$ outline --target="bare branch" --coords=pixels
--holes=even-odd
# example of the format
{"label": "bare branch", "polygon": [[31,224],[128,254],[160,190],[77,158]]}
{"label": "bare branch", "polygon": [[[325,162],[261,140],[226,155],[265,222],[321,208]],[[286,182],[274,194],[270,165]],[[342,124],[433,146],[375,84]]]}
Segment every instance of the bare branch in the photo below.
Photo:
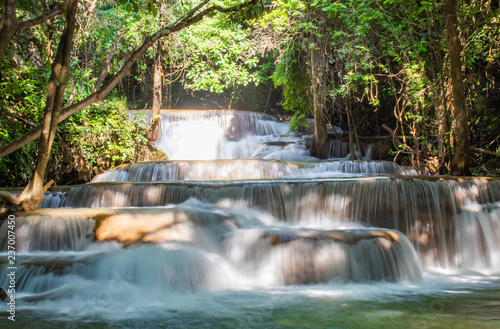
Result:
{"label": "bare branch", "polygon": [[0,191],[0,202],[3,201],[5,201],[13,205],[19,205],[19,201],[18,201],[17,197],[10,193],[6,191]]}
{"label": "bare branch", "polygon": [[419,155],[419,152],[416,150],[410,147],[405,143],[401,142],[396,134],[397,133],[385,124],[383,124],[382,127],[392,135],[393,142],[397,149],[399,147],[397,146],[403,145],[406,151],[407,149],[411,154],[418,155]]}
{"label": "bare branch", "polygon": [[37,127],[36,124],[22,117],[18,116],[15,115],[8,112],[7,109],[3,108],[0,108],[0,113],[1,111],[3,116],[4,115],[12,118],[16,120],[21,121],[33,127]]}

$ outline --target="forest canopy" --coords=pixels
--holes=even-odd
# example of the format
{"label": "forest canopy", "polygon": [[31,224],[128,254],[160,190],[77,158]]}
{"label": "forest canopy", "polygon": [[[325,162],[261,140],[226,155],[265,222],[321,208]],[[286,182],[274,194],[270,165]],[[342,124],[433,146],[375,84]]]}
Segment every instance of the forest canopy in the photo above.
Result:
{"label": "forest canopy", "polygon": [[[5,0],[0,3],[2,14],[0,29],[0,95],[0,186],[24,186],[34,176],[39,158],[38,132],[46,117],[52,80],[55,85],[53,100],[60,101],[54,134],[41,182],[53,180],[58,184],[82,182],[113,166],[140,160],[155,130],[128,116],[128,109],[161,108],[226,108],[266,112],[292,118],[296,128],[305,123],[307,118],[315,118],[317,123],[312,148],[318,157],[323,158],[328,126],[340,126],[348,135],[333,137],[349,139],[351,147],[374,142],[374,158],[388,160],[434,173],[495,175],[500,145],[500,20],[499,2],[491,0],[456,1],[346,0],[203,1],[147,0],[46,0],[37,2]],[[66,67],[68,72],[54,72],[57,62]],[[150,135],[140,133],[149,129]]]}

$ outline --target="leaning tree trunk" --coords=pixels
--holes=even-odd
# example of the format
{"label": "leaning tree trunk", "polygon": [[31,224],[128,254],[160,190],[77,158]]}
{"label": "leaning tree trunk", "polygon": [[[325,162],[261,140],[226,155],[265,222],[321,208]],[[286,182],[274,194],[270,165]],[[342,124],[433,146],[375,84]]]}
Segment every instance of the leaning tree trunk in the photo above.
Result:
{"label": "leaning tree trunk", "polygon": [[451,163],[451,174],[461,176],[470,175],[469,166],[470,158],[469,141],[468,118],[465,102],[465,91],[461,69],[459,40],[458,35],[457,5],[456,0],[446,0],[445,5],[446,27],[449,52],[451,77],[453,98],[453,132],[455,149]]}
{"label": "leaning tree trunk", "polygon": [[[329,154],[325,115],[324,111],[325,99],[325,92],[326,88],[324,78],[325,66],[326,60],[323,49],[319,46],[321,42],[316,42],[316,46],[311,49],[311,62],[310,64],[312,81],[311,82],[312,86],[315,126],[311,150],[311,155],[323,159],[328,158],[328,152]],[[315,49],[317,45],[320,49]]]}
{"label": "leaning tree trunk", "polygon": [[76,21],[77,0],[71,0],[68,11],[64,31],[61,37],[56,57],[52,66],[51,76],[49,81],[46,102],[44,120],[43,120],[36,167],[28,185],[19,197],[22,210],[28,210],[37,209],[40,205],[43,199],[43,194],[44,176],[56,130],[60,114],[69,71]]}

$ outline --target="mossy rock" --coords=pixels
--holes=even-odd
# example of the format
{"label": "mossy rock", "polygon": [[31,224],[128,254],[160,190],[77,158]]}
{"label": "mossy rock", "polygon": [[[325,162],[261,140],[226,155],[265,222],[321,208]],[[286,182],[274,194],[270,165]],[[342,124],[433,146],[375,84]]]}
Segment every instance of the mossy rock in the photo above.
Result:
{"label": "mossy rock", "polygon": [[154,147],[149,143],[140,151],[142,151],[140,156],[139,156],[137,160],[138,162],[147,161],[165,161],[169,160],[169,158],[167,154],[161,149],[158,147]]}

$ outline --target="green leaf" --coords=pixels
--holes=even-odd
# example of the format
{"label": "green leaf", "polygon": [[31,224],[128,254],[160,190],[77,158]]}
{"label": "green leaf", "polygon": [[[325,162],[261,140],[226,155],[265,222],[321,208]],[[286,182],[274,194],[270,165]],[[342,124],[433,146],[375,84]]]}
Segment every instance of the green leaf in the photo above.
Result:
{"label": "green leaf", "polygon": [[134,1],[133,4],[134,13],[135,12],[139,12],[140,8],[140,7],[138,3]]}

